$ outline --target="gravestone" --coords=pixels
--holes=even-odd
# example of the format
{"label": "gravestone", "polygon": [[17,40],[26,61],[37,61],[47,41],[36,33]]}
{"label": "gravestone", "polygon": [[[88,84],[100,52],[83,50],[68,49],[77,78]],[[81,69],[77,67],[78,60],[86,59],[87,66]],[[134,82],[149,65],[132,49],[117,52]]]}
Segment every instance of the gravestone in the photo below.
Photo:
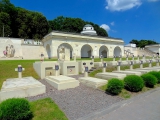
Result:
{"label": "gravestone", "polygon": [[152,60],[149,60],[149,67],[152,67]]}
{"label": "gravestone", "polygon": [[143,68],[143,60],[140,60],[140,68]]}
{"label": "gravestone", "polygon": [[103,55],[100,55],[101,62],[103,62]]}
{"label": "gravestone", "polygon": [[87,66],[83,66],[85,67],[84,76],[84,77],[88,77],[88,67]]}
{"label": "gravestone", "polygon": [[103,73],[106,72],[107,63],[105,61],[103,64],[103,70],[102,71]]}
{"label": "gravestone", "polygon": [[116,56],[114,54],[113,61],[115,61]]}
{"label": "gravestone", "polygon": [[133,70],[133,61],[130,61],[130,70]]}
{"label": "gravestone", "polygon": [[121,61],[118,61],[117,64],[117,71],[120,71]]}
{"label": "gravestone", "polygon": [[128,61],[128,54],[126,57],[126,61]]}
{"label": "gravestone", "polygon": [[132,55],[132,59],[134,62],[134,55]]}
{"label": "gravestone", "polygon": [[92,62],[94,62],[94,56],[91,56]]}
{"label": "gravestone", "polygon": [[18,78],[22,78],[22,71],[24,71],[26,69],[21,67],[23,66],[19,65],[18,64],[18,68],[15,68],[15,71],[18,71]]}
{"label": "gravestone", "polygon": [[137,57],[138,62],[140,59],[139,54]]}
{"label": "gravestone", "polygon": [[158,59],[157,58],[156,65],[157,66],[159,66],[159,62],[160,60]]}

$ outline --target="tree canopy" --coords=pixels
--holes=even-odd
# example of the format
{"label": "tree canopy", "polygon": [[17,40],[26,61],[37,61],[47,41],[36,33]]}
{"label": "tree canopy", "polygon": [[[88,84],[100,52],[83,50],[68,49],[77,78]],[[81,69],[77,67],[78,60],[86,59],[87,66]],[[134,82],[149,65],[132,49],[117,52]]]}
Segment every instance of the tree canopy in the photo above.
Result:
{"label": "tree canopy", "polygon": [[136,40],[134,39],[129,42],[137,45],[135,46],[142,48],[146,46],[147,45],[158,44],[158,43],[152,40]]}
{"label": "tree canopy", "polygon": [[82,30],[84,26],[84,25],[89,24],[91,24],[94,28],[97,33],[97,35],[102,36],[108,36],[107,32],[102,28],[98,27],[100,26],[91,22],[85,21],[79,18],[73,18],[60,16],[54,19],[49,21],[49,26],[50,30],[56,30],[60,31],[69,32],[80,33]]}

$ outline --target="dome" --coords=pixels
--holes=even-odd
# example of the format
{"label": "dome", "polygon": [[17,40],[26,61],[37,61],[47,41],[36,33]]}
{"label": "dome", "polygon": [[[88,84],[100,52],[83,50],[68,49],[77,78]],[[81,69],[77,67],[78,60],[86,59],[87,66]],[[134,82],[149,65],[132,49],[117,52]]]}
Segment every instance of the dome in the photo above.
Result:
{"label": "dome", "polygon": [[97,35],[96,31],[95,31],[93,26],[89,24],[86,24],[83,28],[83,32],[82,30],[81,34],[93,35]]}

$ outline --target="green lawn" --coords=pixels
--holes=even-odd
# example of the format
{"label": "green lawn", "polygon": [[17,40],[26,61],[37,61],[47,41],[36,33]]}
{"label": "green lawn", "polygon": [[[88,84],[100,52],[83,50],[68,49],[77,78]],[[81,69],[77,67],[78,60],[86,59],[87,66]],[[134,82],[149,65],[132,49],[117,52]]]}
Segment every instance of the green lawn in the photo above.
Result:
{"label": "green lawn", "polygon": [[53,101],[49,98],[45,98],[45,99],[35,101],[30,103],[31,105],[31,111],[33,112],[33,116],[34,116],[32,120],[68,120],[66,116]]}

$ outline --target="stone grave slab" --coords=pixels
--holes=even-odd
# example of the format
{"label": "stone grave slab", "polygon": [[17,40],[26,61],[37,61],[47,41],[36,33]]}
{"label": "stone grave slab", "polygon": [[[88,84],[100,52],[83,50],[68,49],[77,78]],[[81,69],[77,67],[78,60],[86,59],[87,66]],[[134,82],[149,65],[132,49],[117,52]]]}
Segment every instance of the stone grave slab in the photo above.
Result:
{"label": "stone grave slab", "polygon": [[98,73],[95,75],[98,79],[99,78],[108,80],[114,78],[122,79],[127,76],[126,75],[126,74],[119,73],[105,72],[103,73]]}
{"label": "stone grave slab", "polygon": [[106,80],[97,78],[89,77],[80,77],[79,80],[80,82],[88,86],[93,88],[97,88],[104,85],[109,81]]}
{"label": "stone grave slab", "polygon": [[114,73],[120,73],[128,75],[141,75],[143,73],[136,71],[132,70],[134,71],[125,71],[127,70],[124,71],[120,70],[122,71],[111,71]]}
{"label": "stone grave slab", "polygon": [[58,75],[60,76],[47,76],[45,79],[48,83],[54,87],[59,90],[64,90],[70,88],[74,88],[78,86],[79,86],[79,81],[74,78],[62,75]]}
{"label": "stone grave slab", "polygon": [[149,70],[137,69],[129,70],[131,69],[127,69],[124,71],[130,71],[141,72],[141,74],[144,74],[149,72]]}
{"label": "stone grave slab", "polygon": [[45,85],[44,85],[40,82],[32,77],[25,77],[21,78],[13,78],[7,79],[7,80],[3,82],[2,88],[0,92],[0,101],[2,101],[9,98],[22,98],[32,96],[34,96],[45,93],[46,92],[46,88]]}

